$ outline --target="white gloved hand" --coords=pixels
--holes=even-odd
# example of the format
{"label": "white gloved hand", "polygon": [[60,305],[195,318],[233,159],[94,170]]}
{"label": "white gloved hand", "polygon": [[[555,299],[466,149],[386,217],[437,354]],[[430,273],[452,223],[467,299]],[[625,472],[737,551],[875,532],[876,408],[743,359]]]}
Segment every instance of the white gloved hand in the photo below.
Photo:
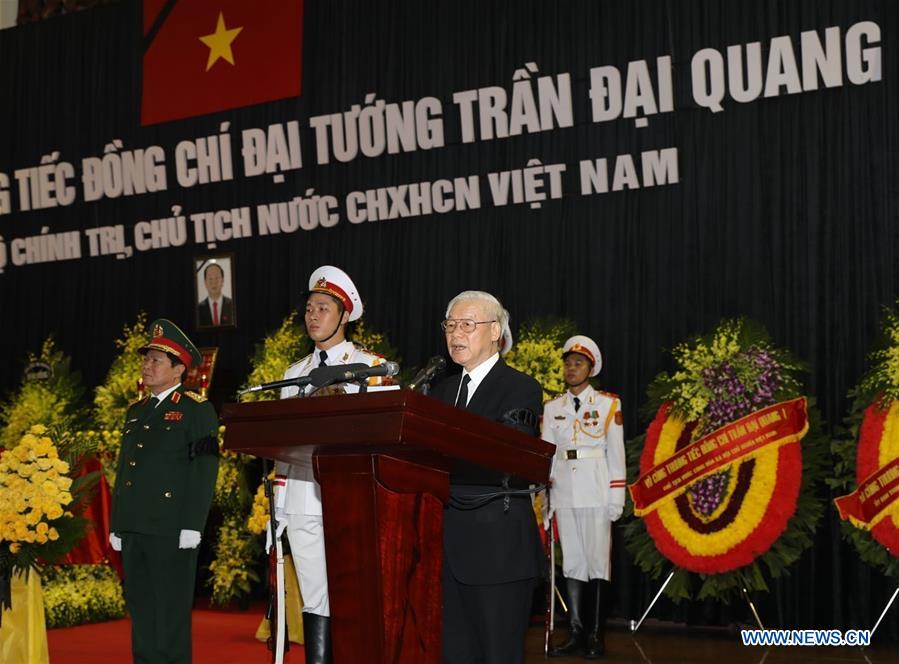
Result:
{"label": "white gloved hand", "polygon": [[556,509],[552,508],[544,512],[543,519],[543,524],[544,530],[549,531],[551,527],[555,510]]}
{"label": "white gloved hand", "polygon": [[621,516],[623,512],[623,505],[613,504],[609,504],[607,507],[607,515],[610,521],[617,521]]}
{"label": "white gloved hand", "polygon": [[110,531],[109,537],[109,541],[114,551],[121,552],[122,548],[122,542],[121,538],[114,533]]}
{"label": "white gloved hand", "polygon": [[200,544],[201,538],[201,534],[199,531],[182,529],[179,535],[179,549],[191,549],[195,548]]}
{"label": "white gloved hand", "polygon": [[[276,526],[275,535],[275,540],[280,539],[287,525],[287,520],[282,516],[280,519],[276,518],[275,528]],[[271,523],[268,523],[266,530],[266,541],[265,550],[267,554],[270,553],[273,544],[272,535]]]}

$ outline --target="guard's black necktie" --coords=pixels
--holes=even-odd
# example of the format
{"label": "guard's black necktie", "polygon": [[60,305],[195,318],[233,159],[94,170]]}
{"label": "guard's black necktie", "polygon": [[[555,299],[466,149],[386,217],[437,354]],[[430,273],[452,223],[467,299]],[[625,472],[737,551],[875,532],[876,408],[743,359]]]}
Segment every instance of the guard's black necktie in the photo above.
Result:
{"label": "guard's black necktie", "polygon": [[461,382],[461,387],[458,394],[455,406],[465,408],[467,404],[468,398],[468,385],[471,379],[470,375],[466,374],[463,378]]}
{"label": "guard's black necktie", "polygon": [[327,364],[328,353],[324,350],[319,351],[320,363],[318,366],[326,366]]}
{"label": "guard's black necktie", "polygon": [[575,396],[576,397],[573,397],[575,411],[578,412],[581,405],[581,403],[579,397]]}

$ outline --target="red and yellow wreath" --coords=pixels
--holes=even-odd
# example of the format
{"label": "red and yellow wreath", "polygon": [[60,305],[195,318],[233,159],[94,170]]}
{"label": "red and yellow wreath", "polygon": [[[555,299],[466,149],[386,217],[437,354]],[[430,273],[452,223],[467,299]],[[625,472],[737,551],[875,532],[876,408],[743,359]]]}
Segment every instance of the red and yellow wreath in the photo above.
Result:
{"label": "red and yellow wreath", "polygon": [[858,425],[857,447],[854,440],[835,444],[836,464],[834,487],[856,490],[834,501],[845,524],[844,532],[860,551],[863,558],[888,573],[897,572],[893,559],[899,554],[899,447],[899,312],[899,302],[895,310],[886,309],[882,325],[883,339],[881,347],[870,354],[871,367],[856,391],[850,423]]}
{"label": "red and yellow wreath", "polygon": [[[638,478],[630,487],[634,514],[643,518],[626,527],[629,548],[637,554],[637,563],[647,572],[658,574],[665,558],[681,571],[705,575],[699,597],[724,595],[744,585],[753,590],[767,589],[761,569],[746,570],[768,555],[767,571],[781,570],[797,558],[810,541],[810,535],[822,511],[810,489],[823,473],[823,454],[805,454],[803,439],[809,431],[808,403],[797,378],[801,366],[786,352],[773,347],[762,327],[739,318],[722,322],[711,334],[677,346],[673,353],[680,370],[658,376],[650,387],[650,402],[658,407],[634,470]],[[673,597],[688,596],[684,577],[669,593]],[[654,552],[645,544],[648,537],[654,543]],[[792,519],[802,510],[802,519]]]}

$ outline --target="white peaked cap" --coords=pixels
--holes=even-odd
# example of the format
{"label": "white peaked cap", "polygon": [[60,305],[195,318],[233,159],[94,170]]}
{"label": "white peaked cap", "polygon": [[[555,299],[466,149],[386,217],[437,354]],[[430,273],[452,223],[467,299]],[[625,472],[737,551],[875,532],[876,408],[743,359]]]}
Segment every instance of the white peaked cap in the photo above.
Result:
{"label": "white peaked cap", "polygon": [[363,304],[358,292],[351,278],[342,269],[329,265],[324,265],[313,271],[309,281],[309,293],[319,292],[329,295],[340,301],[349,315],[348,321],[355,321],[363,315]]}
{"label": "white peaked cap", "polygon": [[577,353],[586,357],[592,364],[592,368],[590,373],[590,377],[594,377],[599,374],[602,367],[602,357],[599,349],[596,343],[588,337],[583,335],[576,335],[569,338],[565,343],[563,349],[563,358],[570,353]]}

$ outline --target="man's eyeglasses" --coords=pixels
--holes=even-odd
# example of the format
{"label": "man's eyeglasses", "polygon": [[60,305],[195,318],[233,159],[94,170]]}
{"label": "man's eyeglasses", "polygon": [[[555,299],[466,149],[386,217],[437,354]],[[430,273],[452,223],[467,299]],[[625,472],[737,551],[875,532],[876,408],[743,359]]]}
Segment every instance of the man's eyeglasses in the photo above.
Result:
{"label": "man's eyeglasses", "polygon": [[463,333],[470,334],[476,330],[478,325],[496,322],[496,320],[480,321],[475,321],[471,319],[445,319],[440,325],[447,335],[455,332],[458,327]]}

